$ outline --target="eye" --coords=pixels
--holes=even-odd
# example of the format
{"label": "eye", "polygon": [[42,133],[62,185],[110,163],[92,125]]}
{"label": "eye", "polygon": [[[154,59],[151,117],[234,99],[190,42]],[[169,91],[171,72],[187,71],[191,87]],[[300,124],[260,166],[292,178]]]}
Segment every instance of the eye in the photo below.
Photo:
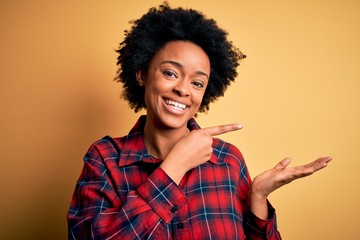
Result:
{"label": "eye", "polygon": [[200,81],[193,81],[192,84],[193,85],[197,88],[199,88],[199,89],[204,87],[204,84]]}
{"label": "eye", "polygon": [[170,70],[164,70],[163,73],[166,77],[175,78],[177,78],[177,75],[174,71]]}

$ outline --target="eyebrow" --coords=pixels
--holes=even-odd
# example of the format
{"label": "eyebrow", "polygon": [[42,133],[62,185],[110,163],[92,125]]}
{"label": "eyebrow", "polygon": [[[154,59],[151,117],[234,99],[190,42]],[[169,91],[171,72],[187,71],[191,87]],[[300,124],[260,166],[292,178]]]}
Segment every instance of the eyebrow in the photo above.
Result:
{"label": "eyebrow", "polygon": [[[174,61],[168,60],[164,60],[166,61],[162,61],[161,64],[163,64],[168,63],[173,65],[179,68],[183,68],[183,65],[181,63]],[[209,80],[209,78],[208,74],[205,73],[201,71],[197,71],[195,72],[197,75],[201,75],[206,76]]]}

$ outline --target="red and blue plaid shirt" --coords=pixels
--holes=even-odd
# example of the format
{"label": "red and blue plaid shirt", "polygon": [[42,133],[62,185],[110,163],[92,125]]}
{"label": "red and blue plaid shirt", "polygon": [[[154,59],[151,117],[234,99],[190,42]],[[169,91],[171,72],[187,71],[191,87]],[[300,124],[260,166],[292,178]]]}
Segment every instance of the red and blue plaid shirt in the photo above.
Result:
{"label": "red and blue plaid shirt", "polygon": [[[275,210],[268,203],[271,218],[266,221],[259,219],[249,211],[247,202],[251,180],[243,158],[239,150],[234,146],[219,139],[214,138],[213,145],[213,153],[209,161],[187,172],[179,185],[175,184],[167,174],[159,167],[161,160],[154,158],[148,153],[142,137],[146,116],[142,116],[127,136],[120,138],[105,137],[92,145],[84,158],[84,167],[75,189],[68,214],[68,239],[187,239],[281,239],[276,224]],[[188,123],[189,130],[195,130],[200,128],[193,118]]]}

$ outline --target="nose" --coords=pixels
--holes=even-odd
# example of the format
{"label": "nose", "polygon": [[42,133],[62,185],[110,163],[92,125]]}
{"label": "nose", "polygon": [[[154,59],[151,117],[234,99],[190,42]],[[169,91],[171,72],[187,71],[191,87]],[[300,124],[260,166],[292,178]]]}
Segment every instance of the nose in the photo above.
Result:
{"label": "nose", "polygon": [[179,95],[180,96],[189,96],[190,91],[190,87],[188,81],[185,80],[187,79],[179,79],[175,85],[173,89],[173,91]]}

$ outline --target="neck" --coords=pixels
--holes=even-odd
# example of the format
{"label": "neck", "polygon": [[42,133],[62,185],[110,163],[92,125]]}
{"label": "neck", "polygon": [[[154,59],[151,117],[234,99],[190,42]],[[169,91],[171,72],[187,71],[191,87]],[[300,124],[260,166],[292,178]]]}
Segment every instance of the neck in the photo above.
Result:
{"label": "neck", "polygon": [[157,127],[153,124],[147,119],[144,129],[144,141],[146,146],[149,153],[156,158],[161,159],[165,159],[168,154],[173,147],[185,134],[189,133],[189,129],[185,127],[180,129],[166,129]]}

